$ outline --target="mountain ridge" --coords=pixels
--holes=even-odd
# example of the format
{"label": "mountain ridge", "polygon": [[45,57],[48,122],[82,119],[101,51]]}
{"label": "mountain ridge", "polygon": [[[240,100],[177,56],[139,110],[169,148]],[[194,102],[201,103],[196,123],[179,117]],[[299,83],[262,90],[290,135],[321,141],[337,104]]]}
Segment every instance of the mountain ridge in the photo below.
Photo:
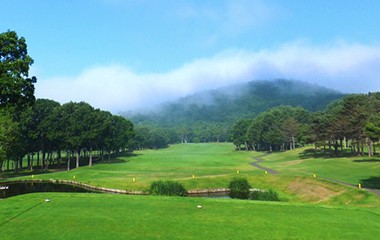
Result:
{"label": "mountain ridge", "polygon": [[195,93],[161,105],[157,110],[146,113],[124,113],[123,115],[129,118],[134,124],[145,124],[154,125],[162,127],[173,127],[181,125],[190,125],[199,122],[206,122],[231,124],[240,119],[251,118],[256,117],[259,113],[267,110],[273,107],[282,105],[299,106],[311,111],[316,111],[323,110],[330,103],[346,95],[342,93],[322,86],[301,81],[282,79],[277,79],[273,80],[257,80],[228,86],[216,89]]}

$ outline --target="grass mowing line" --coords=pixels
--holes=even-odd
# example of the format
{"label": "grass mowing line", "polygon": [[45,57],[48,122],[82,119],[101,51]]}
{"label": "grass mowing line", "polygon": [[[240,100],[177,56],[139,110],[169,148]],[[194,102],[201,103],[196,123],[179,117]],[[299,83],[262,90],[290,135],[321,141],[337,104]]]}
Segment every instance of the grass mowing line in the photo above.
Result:
{"label": "grass mowing line", "polygon": [[1,223],[0,222],[0,227],[1,227],[6,224],[22,215],[33,209],[38,206],[42,204],[44,202],[40,202],[21,212],[15,216]]}

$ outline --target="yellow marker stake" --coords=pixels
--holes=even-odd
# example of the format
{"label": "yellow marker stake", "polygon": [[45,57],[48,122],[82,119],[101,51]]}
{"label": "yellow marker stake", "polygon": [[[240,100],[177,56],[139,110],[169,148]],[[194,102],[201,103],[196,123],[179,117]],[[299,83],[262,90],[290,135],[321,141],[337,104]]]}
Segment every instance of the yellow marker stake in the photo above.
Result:
{"label": "yellow marker stake", "polygon": [[77,177],[74,175],[73,178],[74,179]]}
{"label": "yellow marker stake", "polygon": [[360,183],[358,185],[359,190],[360,189],[362,188],[362,187]]}
{"label": "yellow marker stake", "polygon": [[195,177],[194,173],[192,176],[193,180]]}
{"label": "yellow marker stake", "polygon": [[237,172],[238,175],[240,173],[238,169]]}
{"label": "yellow marker stake", "polygon": [[133,178],[132,181],[135,182],[136,180],[137,179]]}
{"label": "yellow marker stake", "polygon": [[265,172],[266,176],[268,173],[266,170]]}
{"label": "yellow marker stake", "polygon": [[316,174],[313,174],[313,177],[316,178]]}

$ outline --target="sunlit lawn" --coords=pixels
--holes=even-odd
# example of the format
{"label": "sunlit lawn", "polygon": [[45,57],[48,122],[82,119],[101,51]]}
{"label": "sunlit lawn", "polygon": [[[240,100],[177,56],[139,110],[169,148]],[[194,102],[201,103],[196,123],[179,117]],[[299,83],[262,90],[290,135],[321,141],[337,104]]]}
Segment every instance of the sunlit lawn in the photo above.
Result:
{"label": "sunlit lawn", "polygon": [[[104,194],[88,194],[38,193],[18,196],[0,201],[0,235],[2,240],[43,239],[150,239],[377,239],[380,233],[379,209],[374,209],[343,207],[328,207],[316,205],[259,202],[243,200],[169,197],[135,196]],[[46,198],[50,198],[50,202],[44,202]],[[198,209],[199,204],[202,208]]]}
{"label": "sunlit lawn", "polygon": [[264,156],[265,161],[262,165],[278,170],[283,175],[311,176],[314,174],[319,177],[329,178],[350,183],[356,185],[360,182],[365,187],[371,186],[372,187],[380,188],[380,158],[378,157],[359,156],[347,157],[338,157],[338,158],[319,156],[316,157],[313,153],[313,147],[308,147],[280,153],[274,153]]}
{"label": "sunlit lawn", "polygon": [[[252,187],[262,189],[272,188],[280,193],[281,202],[258,202],[246,200],[139,196],[104,194],[45,193],[29,194],[0,200],[0,235],[2,239],[192,239],[377,239],[380,234],[380,198],[366,191],[330,182],[319,177],[326,177],[354,183],[359,179],[379,176],[379,161],[374,157],[333,158],[314,157],[306,152],[308,148],[266,155],[262,152],[236,151],[231,143],[213,143],[211,144],[185,144],[173,145],[166,149],[137,151],[132,154],[108,161],[97,163],[91,167],[83,166],[75,170],[35,175],[33,179],[68,179],[99,186],[133,190],[146,190],[152,181],[160,179],[171,179],[183,183],[187,189],[225,188],[233,177],[240,176],[247,178]],[[262,170],[257,169],[250,164],[255,156],[261,156],[265,160],[260,165],[272,168],[280,172],[276,175],[267,174]],[[21,178],[31,179],[32,175]],[[202,209],[198,209],[197,205],[202,205]],[[46,197],[52,201],[45,202]],[[318,178],[312,177],[315,172]]]}
{"label": "sunlit lawn", "polygon": [[[379,176],[380,168],[380,162],[365,157],[359,158],[314,158],[310,155],[305,155],[305,148],[284,152],[274,153],[264,156],[265,152],[237,151],[231,143],[211,143],[207,144],[183,144],[173,145],[166,149],[137,151],[129,155],[108,161],[97,163],[91,167],[83,166],[77,169],[33,176],[36,179],[62,179],[73,180],[97,186],[120,189],[146,191],[152,181],[169,179],[181,182],[187,190],[217,188],[227,188],[230,180],[234,177],[240,176],[248,179],[253,188],[266,189],[272,188],[278,192],[283,201],[296,202],[308,202],[340,205],[379,206],[379,198],[354,188],[332,183],[319,178],[327,177],[356,184],[359,180]],[[267,174],[251,165],[254,156],[262,156],[264,161],[261,165],[272,168],[280,172],[276,175]],[[366,161],[354,162],[363,158]],[[22,178],[31,179],[32,175]],[[312,177],[315,172],[317,178]]]}
{"label": "sunlit lawn", "polygon": [[35,176],[36,178],[49,179],[69,179],[88,183],[97,186],[133,190],[139,190],[148,188],[150,183],[155,180],[162,179],[171,179],[185,182],[190,188],[219,187],[226,187],[228,180],[237,174],[237,170],[241,174],[247,174],[251,175],[262,174],[262,172],[248,164],[253,161],[252,156],[252,152],[236,152],[232,144],[228,143],[219,143],[217,144],[182,144],[170,146],[169,148],[158,150],[152,150],[136,151],[130,155],[113,160],[95,164],[91,167],[84,166],[70,171],[65,171]]}

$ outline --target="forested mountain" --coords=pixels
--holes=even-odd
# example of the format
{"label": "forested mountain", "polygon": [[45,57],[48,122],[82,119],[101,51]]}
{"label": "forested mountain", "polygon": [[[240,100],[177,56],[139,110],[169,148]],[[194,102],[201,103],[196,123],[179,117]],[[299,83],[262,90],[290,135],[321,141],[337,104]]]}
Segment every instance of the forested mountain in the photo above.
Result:
{"label": "forested mountain", "polygon": [[270,81],[254,81],[200,93],[182,98],[177,101],[164,104],[155,110],[144,114],[134,114],[130,113],[124,114],[136,124],[151,125],[171,128],[185,125],[190,127],[199,122],[206,123],[232,124],[240,119],[251,119],[255,117],[260,113],[276,106],[284,105],[295,106],[300,106],[308,110],[313,111],[322,110],[332,101],[342,98],[344,94],[327,88],[305,82],[279,79]]}

